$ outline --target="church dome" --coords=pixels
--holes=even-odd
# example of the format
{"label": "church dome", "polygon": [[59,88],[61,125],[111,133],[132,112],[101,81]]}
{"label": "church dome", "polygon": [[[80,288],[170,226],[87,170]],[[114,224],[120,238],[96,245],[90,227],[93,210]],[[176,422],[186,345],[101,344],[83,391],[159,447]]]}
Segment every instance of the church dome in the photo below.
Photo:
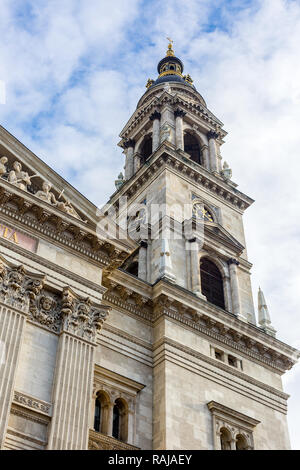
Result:
{"label": "church dome", "polygon": [[193,84],[192,86],[193,81],[189,75],[183,76],[183,71],[184,67],[181,60],[175,56],[172,45],[172,42],[170,41],[167,52],[165,57],[159,61],[157,68],[159,75],[156,80],[148,80],[147,89],[152,88],[153,86],[161,84],[167,82],[178,82],[189,86],[190,87],[194,88]]}

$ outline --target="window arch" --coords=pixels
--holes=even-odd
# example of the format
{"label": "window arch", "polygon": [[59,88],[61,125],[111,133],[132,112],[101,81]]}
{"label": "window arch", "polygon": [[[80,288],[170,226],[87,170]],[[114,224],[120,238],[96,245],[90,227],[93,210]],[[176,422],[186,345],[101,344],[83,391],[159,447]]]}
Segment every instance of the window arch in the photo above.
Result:
{"label": "window arch", "polygon": [[220,436],[221,450],[231,450],[231,435],[227,428],[222,427],[220,431]]}
{"label": "window arch", "polygon": [[206,258],[202,258],[200,266],[201,280],[201,291],[204,296],[206,296],[207,300],[215,305],[225,309],[224,291],[222,275],[217,266],[213,262]]}
{"label": "window arch", "polygon": [[112,434],[114,438],[121,440],[125,442],[127,441],[128,431],[128,407],[126,402],[119,398],[114,402],[113,413],[113,425]]}
{"label": "window arch", "polygon": [[94,423],[94,427],[95,431],[107,434],[108,429],[107,428],[108,421],[109,403],[109,398],[106,394],[105,392],[101,391],[97,393],[97,395],[95,401]]}
{"label": "window arch", "polygon": [[145,137],[141,144],[139,153],[141,154],[141,164],[144,164],[147,159],[151,156],[152,152],[152,138],[149,134],[148,136],[145,136]]}
{"label": "window arch", "polygon": [[238,434],[236,437],[236,450],[246,450],[248,449],[248,445],[246,439],[242,434]]}
{"label": "window arch", "polygon": [[193,161],[199,164],[202,164],[202,158],[200,146],[198,141],[196,137],[188,132],[184,134],[184,151],[190,155],[192,161]]}

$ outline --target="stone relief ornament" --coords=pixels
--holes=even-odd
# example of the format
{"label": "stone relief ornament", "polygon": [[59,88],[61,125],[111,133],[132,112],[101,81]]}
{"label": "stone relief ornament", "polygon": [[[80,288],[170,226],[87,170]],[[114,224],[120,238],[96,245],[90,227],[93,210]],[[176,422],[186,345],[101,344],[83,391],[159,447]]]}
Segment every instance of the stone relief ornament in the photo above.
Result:
{"label": "stone relief ornament", "polygon": [[23,190],[27,191],[28,186],[31,186],[31,179],[38,175],[34,175],[30,176],[29,175],[26,171],[22,171],[22,166],[20,162],[16,160],[13,164],[13,170],[10,171],[8,177],[8,182],[9,182],[14,185]]}
{"label": "stone relief ornament", "polygon": [[110,306],[101,305],[94,307],[89,297],[83,298],[78,297],[68,286],[63,289],[62,300],[62,307],[61,311],[63,316],[63,329],[73,334],[94,342],[98,330],[100,330],[110,311]]}
{"label": "stone relief ornament", "polygon": [[37,197],[50,204],[57,205],[57,201],[54,194],[50,191],[52,187],[51,183],[44,181],[42,185],[42,190],[37,191],[35,195]]}
{"label": "stone relief ornament", "polygon": [[21,309],[22,311],[27,310],[29,302],[25,294],[25,291],[23,287],[23,283],[25,278],[25,270],[23,265],[10,269],[6,267],[2,260],[0,260],[0,300],[4,303],[17,308]]}
{"label": "stone relief ornament", "polygon": [[1,177],[5,174],[7,173],[7,167],[6,165],[8,161],[7,157],[3,156],[0,159],[0,177]]}
{"label": "stone relief ornament", "polygon": [[160,137],[161,143],[165,141],[170,141],[171,137],[171,127],[167,124],[169,123],[165,123],[162,127],[160,133]]}

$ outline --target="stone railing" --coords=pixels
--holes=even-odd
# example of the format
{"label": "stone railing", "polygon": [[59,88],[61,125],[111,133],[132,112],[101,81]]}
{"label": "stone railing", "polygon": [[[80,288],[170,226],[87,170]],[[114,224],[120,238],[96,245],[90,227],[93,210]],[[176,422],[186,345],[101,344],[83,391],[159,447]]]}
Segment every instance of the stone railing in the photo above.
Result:
{"label": "stone railing", "polygon": [[141,450],[137,447],[126,443],[114,438],[115,437],[108,436],[90,429],[89,434],[89,442],[88,446],[89,450]]}

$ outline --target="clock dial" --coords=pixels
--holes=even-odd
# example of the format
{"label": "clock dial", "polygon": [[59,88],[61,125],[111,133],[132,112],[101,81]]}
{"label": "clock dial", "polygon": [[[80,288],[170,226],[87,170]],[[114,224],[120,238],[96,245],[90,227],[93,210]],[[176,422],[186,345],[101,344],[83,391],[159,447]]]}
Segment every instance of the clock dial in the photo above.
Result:
{"label": "clock dial", "polygon": [[193,206],[193,215],[194,215],[198,218],[203,220],[207,222],[213,222],[213,218],[210,212],[200,203],[195,203]]}

